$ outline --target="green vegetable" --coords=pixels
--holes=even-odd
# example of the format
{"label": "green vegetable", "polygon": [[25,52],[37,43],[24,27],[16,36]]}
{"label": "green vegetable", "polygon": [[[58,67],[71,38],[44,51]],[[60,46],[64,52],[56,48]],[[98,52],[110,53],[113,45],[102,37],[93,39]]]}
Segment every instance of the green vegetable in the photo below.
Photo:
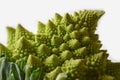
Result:
{"label": "green vegetable", "polygon": [[7,47],[0,43],[0,80],[114,80],[112,79],[120,80],[120,63],[113,63],[108,60],[108,55],[106,50],[101,49],[102,45],[98,35],[96,34],[95,33],[98,21],[100,18],[104,13],[104,11],[100,10],[82,10],[84,11],[75,12],[74,15],[66,13],[64,16],[59,15],[61,14],[56,13],[54,18],[52,20],[48,20],[48,21],[47,25],[39,21],[38,23],[38,27],[37,34],[30,32],[26,29],[20,24],[19,23],[16,29],[9,26],[7,28],[8,37],[7,42]]}

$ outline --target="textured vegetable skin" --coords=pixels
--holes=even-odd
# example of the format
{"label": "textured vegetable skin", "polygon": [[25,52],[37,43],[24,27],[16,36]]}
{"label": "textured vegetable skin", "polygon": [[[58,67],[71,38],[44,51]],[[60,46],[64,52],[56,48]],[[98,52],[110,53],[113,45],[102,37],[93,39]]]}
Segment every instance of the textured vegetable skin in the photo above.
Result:
{"label": "textured vegetable skin", "polygon": [[[7,47],[1,44],[0,45],[0,80],[105,80],[107,79],[112,80],[114,79],[119,80],[119,72],[113,73],[109,70],[113,70],[113,72],[117,71],[120,66],[110,62],[107,60],[108,55],[106,50],[102,50],[101,47],[102,45],[100,40],[98,34],[95,33],[97,25],[99,19],[105,12],[101,10],[82,10],[71,15],[67,13],[63,16],[59,15],[61,14],[56,13],[54,18],[52,20],[48,20],[48,21],[47,25],[39,21],[38,24],[38,30],[36,34],[30,32],[26,29],[20,24],[19,23],[16,29],[9,26],[7,27],[8,37],[7,43]],[[111,67],[109,66],[114,65],[116,66]]]}

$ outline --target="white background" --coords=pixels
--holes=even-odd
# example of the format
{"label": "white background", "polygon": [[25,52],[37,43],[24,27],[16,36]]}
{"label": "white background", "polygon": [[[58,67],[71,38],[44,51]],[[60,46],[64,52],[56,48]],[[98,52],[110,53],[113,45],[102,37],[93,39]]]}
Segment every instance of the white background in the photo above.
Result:
{"label": "white background", "polygon": [[101,9],[105,11],[106,13],[100,20],[98,25],[97,32],[98,33],[100,37],[98,38],[102,41],[103,47],[101,48],[107,49],[109,54],[110,54],[109,59],[112,59],[112,61],[120,61],[120,7],[119,9],[120,4],[119,0],[0,0],[0,42],[6,45],[7,34],[6,31],[6,26],[9,26],[16,27],[18,23],[20,23],[26,28],[30,31],[36,33],[37,29],[37,22],[40,21],[44,22],[46,23],[48,19],[52,18],[56,12],[62,14],[62,15],[67,12],[72,13],[75,11],[78,11],[84,9]]}

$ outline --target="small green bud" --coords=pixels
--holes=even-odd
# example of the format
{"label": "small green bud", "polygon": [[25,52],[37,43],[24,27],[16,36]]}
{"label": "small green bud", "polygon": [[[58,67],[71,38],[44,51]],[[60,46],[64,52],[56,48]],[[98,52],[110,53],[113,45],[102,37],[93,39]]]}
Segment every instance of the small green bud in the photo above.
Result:
{"label": "small green bud", "polygon": [[73,24],[71,24],[66,27],[66,31],[69,33],[73,31],[74,29],[74,28]]}
{"label": "small green bud", "polygon": [[71,40],[72,39],[78,39],[79,40],[80,39],[80,35],[79,31],[74,30],[74,31],[70,33]]}
{"label": "small green bud", "polygon": [[80,42],[76,39],[72,39],[67,43],[69,43],[69,47],[72,49],[76,49],[80,47]]}
{"label": "small green bud", "polygon": [[61,54],[60,52],[60,56],[62,60],[63,61],[71,59],[73,55],[69,50],[67,50],[63,51]]}
{"label": "small green bud", "polygon": [[67,43],[62,43],[59,48],[61,52],[62,51],[69,50],[69,47]]}

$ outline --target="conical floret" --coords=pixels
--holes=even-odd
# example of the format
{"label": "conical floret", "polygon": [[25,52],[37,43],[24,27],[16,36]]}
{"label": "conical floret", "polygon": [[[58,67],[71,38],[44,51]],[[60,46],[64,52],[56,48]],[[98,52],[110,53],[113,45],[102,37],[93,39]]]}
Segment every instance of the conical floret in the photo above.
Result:
{"label": "conical floret", "polygon": [[8,36],[7,41],[8,48],[13,48],[13,44],[15,43],[15,29],[11,27],[7,26],[6,30],[7,28],[7,34],[8,35],[7,38]]}
{"label": "conical floret", "polygon": [[22,37],[23,36],[27,38],[25,39],[34,40],[34,34],[31,32],[30,32],[24,28],[21,24],[18,24],[17,29],[16,27],[15,37],[15,41],[16,41]]}
{"label": "conical floret", "polygon": [[2,44],[0,42],[0,56],[6,56],[4,55],[9,53],[10,53],[10,52],[7,47],[6,47]]}
{"label": "conical floret", "polygon": [[38,24],[38,29],[37,34],[44,33],[45,33],[45,24],[39,21]]}

